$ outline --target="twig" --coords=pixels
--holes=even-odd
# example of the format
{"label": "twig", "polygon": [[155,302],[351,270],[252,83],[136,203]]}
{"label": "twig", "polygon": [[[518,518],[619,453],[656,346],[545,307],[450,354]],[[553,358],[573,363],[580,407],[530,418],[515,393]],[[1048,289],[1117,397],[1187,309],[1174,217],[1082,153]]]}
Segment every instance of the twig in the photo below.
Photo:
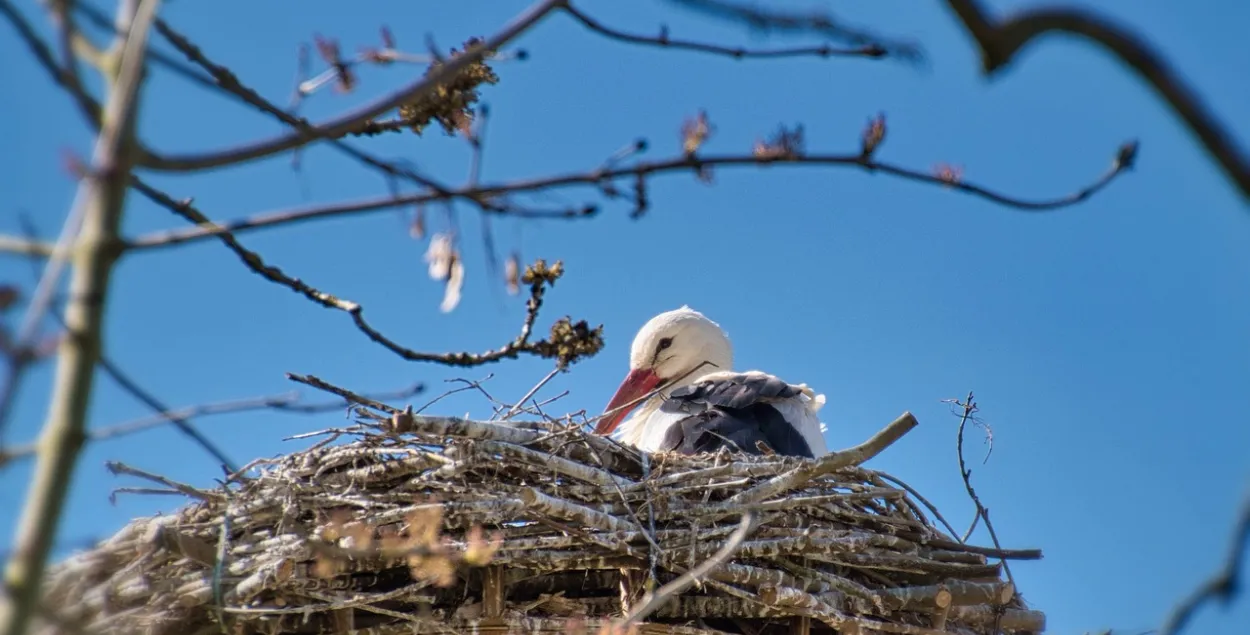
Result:
{"label": "twig", "polygon": [[565,369],[557,367],[551,370],[548,374],[533,387],[514,405],[499,419],[505,421],[516,414],[518,410],[523,408],[525,402],[531,398],[544,386],[559,373]]}
{"label": "twig", "polygon": [[[226,94],[271,116],[301,133],[317,134],[312,125],[307,120],[294,116],[261,96],[258,92],[243,84],[229,68],[212,62],[198,47],[163,21],[159,20],[154,24],[157,31],[176,49],[190,61],[205,70],[211,77],[215,87]],[[379,158],[358,149],[338,138],[331,138],[326,141],[335,149],[367,166],[377,169],[390,177],[401,177],[439,193],[447,193],[447,188],[433,179]]]}
{"label": "twig", "polygon": [[[1090,184],[1069,195],[1050,199],[1028,200],[1012,197],[963,180],[952,182],[926,171],[915,170],[865,157],[858,152],[847,154],[810,154],[793,157],[756,156],[751,154],[702,156],[682,156],[669,159],[517,181],[483,185],[473,189],[452,189],[449,194],[429,193],[380,197],[262,213],[247,218],[188,229],[159,232],[138,237],[128,244],[128,249],[135,250],[172,246],[228,233],[235,233],[351,214],[379,211],[444,200],[451,198],[490,198],[511,194],[574,186],[596,186],[613,179],[673,174],[713,167],[803,166],[818,165],[856,167],[872,173],[885,173],[908,180],[954,189],[1019,211],[1040,212],[1058,210],[1086,200],[1107,186],[1129,166],[1117,162],[1107,171]],[[592,217],[583,213],[558,212],[554,217],[571,219]]]}
{"label": "twig", "polygon": [[[214,231],[215,235],[251,270],[265,279],[295,291],[318,305],[348,313],[356,326],[365,336],[409,361],[432,362],[453,366],[474,366],[516,358],[523,354],[570,361],[587,354],[581,348],[564,346],[565,342],[540,341],[530,342],[529,337],[548,282],[545,277],[541,284],[531,285],[531,299],[519,337],[499,348],[478,354],[464,353],[423,353],[405,347],[388,338],[369,324],[363,317],[363,308],[360,304],[334,296],[286,274],[279,268],[266,263],[260,255],[243,247],[229,231]],[[150,186],[137,177],[131,177],[132,186],[144,196],[199,226],[218,227],[187,200],[180,201]],[[551,281],[559,277],[558,264],[551,268]],[[576,326],[566,322],[573,336],[581,335]],[[591,330],[585,337],[590,338],[596,334]],[[594,343],[584,337],[586,345]],[[543,262],[543,272],[549,271]]]}
{"label": "twig", "polygon": [[473,381],[461,378],[457,378],[444,380],[446,382],[460,382],[466,385],[446,391],[428,402],[416,410],[413,414],[419,414],[430,407],[436,404],[443,399],[458,393],[473,390],[477,390],[490,401],[494,404],[499,404],[480,384],[493,378],[493,373],[487,375],[484,379],[477,381]]}
{"label": "twig", "polygon": [[862,45],[874,45],[890,51],[892,55],[915,62],[923,59],[924,53],[917,44],[899,42],[881,44],[879,37],[866,31],[844,25],[830,14],[813,13],[790,13],[773,10],[762,10],[744,3],[738,4],[722,0],[668,0],[674,4],[683,5],[716,17],[743,22],[760,31],[812,32]]}
{"label": "twig", "polygon": [[163,485],[184,495],[202,500],[211,500],[221,496],[218,494],[201,490],[185,484],[115,461],[107,461],[105,465],[110,472],[115,475],[126,475],[133,476]]}
{"label": "twig", "polygon": [[898,478],[883,472],[877,471],[874,473],[883,479],[893,483],[903,489],[922,503],[947,530],[953,539],[958,538],[958,534],[954,529],[946,520],[934,504],[905,482]]}
{"label": "twig", "polygon": [[1250,548],[1250,493],[1248,493],[1243,503],[1234,527],[1233,536],[1229,549],[1219,570],[1205,581],[1174,609],[1161,629],[1158,635],[1177,635],[1183,631],[1199,608],[1210,602],[1217,602],[1226,607],[1231,604],[1242,590],[1242,580],[1238,577],[1247,559],[1247,552]]}
{"label": "twig", "polygon": [[[148,391],[144,389],[105,354],[101,353],[97,365],[124,390],[159,414],[171,410]],[[226,457],[225,453],[198,431],[186,417],[179,417],[172,420],[178,430],[202,448],[221,464],[228,467],[233,465],[232,461]],[[6,452],[0,449],[0,467],[9,460],[22,456],[24,450],[32,453],[36,452],[37,444]],[[32,240],[37,238],[36,230],[28,217],[24,215],[19,217],[26,237]],[[60,326],[65,329],[64,319],[56,310],[51,313]],[[37,279],[40,274],[39,263],[32,259],[33,272]],[[93,431],[88,431],[88,438],[98,438]]]}
{"label": "twig", "polygon": [[383,412],[391,414],[399,414],[400,410],[369,397],[357,394],[348,390],[328,383],[317,377],[309,375],[305,376],[286,372],[286,377],[291,380],[308,386],[340,396],[348,402],[358,404]]}
{"label": "twig", "polygon": [[[4,14],[17,31],[19,36],[27,45],[36,59],[45,69],[54,81],[72,94],[85,119],[94,127],[99,127],[101,105],[78,86],[76,87],[70,72],[59,65],[47,44],[41,40],[34,29],[9,0],[0,0],[0,13]],[[82,3],[74,3],[76,8]]]}
{"label": "twig", "polygon": [[835,56],[878,58],[887,56],[889,51],[880,45],[873,43],[850,48],[838,48],[827,45],[770,49],[750,49],[743,47],[733,47],[669,38],[667,28],[662,28],[659,36],[654,37],[627,33],[607,26],[595,20],[582,11],[569,4],[564,7],[564,11],[588,29],[613,40],[629,43],[700,52],[731,57],[735,59],[754,58],[817,57],[825,58]]}
{"label": "twig", "polygon": [[[161,413],[169,413],[171,408],[139,385],[108,358],[102,355],[98,361],[98,366],[122,388],[157,413],[156,418],[158,423],[166,421],[173,423],[180,432],[190,438],[230,471],[236,471],[235,463],[215,444],[194,427],[189,419],[191,414],[167,416]],[[100,436],[95,432],[88,432],[88,438],[98,439],[119,434],[128,434],[151,426],[141,426],[134,430]]]}
{"label": "twig", "polygon": [[[157,414],[87,431],[87,438],[91,441],[99,441],[137,433],[168,423],[184,423],[191,418],[266,409],[303,414],[314,414],[341,409],[350,403],[345,401],[335,401],[312,404],[300,404],[301,395],[293,391],[288,393],[189,406],[179,409],[158,410]],[[37,454],[39,446],[36,442],[0,451],[0,465]],[[418,394],[424,390],[424,384],[418,383],[404,390],[370,396],[369,399],[400,399]],[[220,461],[233,472],[238,472],[227,459]]]}
{"label": "twig", "polygon": [[[966,425],[977,409],[973,394],[970,390],[965,402],[954,402],[963,409],[957,435],[957,451],[961,475],[967,491],[976,508],[976,515],[983,521],[996,549],[1002,550],[1001,545],[989,517],[989,511],[981,502],[970,481],[971,470],[966,468],[963,453],[963,433]],[[999,559],[1010,583],[1014,586],[1015,582],[1006,558]],[[962,541],[966,542],[976,522]]]}
{"label": "twig", "polygon": [[844,468],[859,465],[872,458],[891,445],[916,426],[918,422],[910,412],[906,412],[868,440],[855,447],[825,455],[814,461],[806,461],[790,471],[737,494],[725,501],[722,506],[728,508],[746,503],[760,502],[796,488],[817,477]]}
{"label": "twig", "polygon": [[1049,32],[1063,32],[1083,37],[1107,49],[1148,83],[1177,114],[1240,191],[1244,200],[1250,203],[1250,159],[1231,133],[1205,105],[1179,72],[1173,69],[1168,61],[1134,33],[1093,12],[1075,8],[1041,8],[1026,10],[1004,21],[990,17],[977,0],[948,0],[948,4],[980,48],[983,73],[990,78],[998,75],[1030,41]]}
{"label": "twig", "polygon": [[425,77],[391,94],[375,100],[355,110],[308,129],[257,142],[241,147],[195,155],[151,156],[141,163],[144,167],[159,171],[193,171],[248,162],[300,147],[321,139],[341,137],[366,121],[431,93],[470,65],[481,60],[488,52],[498,50],[536,25],[541,19],[561,6],[567,0],[540,0],[520,14],[487,41],[468,48]]}
{"label": "twig", "polygon": [[71,218],[81,215],[82,224],[64,321],[71,336],[62,339],[50,410],[42,434],[42,448],[19,524],[14,550],[16,555],[6,568],[5,578],[12,590],[13,600],[0,606],[0,631],[16,635],[24,633],[39,603],[39,592],[51,544],[56,536],[72,476],[83,441],[87,407],[92,393],[93,371],[100,355],[103,319],[110,276],[119,252],[115,249],[131,167],[129,163],[134,115],[140,89],[149,29],[160,0],[128,0],[119,4],[117,21],[127,35],[116,39],[110,54],[116,61],[117,74],[108,80],[110,90],[93,154],[91,175],[80,184]]}
{"label": "twig", "polygon": [[628,614],[623,623],[624,628],[643,620],[660,608],[673,597],[682,593],[710,571],[728,560],[747,537],[756,528],[757,520],[755,514],[751,512],[744,513],[738,527],[717,552],[698,566],[658,589],[655,593],[648,593],[643,603]]}

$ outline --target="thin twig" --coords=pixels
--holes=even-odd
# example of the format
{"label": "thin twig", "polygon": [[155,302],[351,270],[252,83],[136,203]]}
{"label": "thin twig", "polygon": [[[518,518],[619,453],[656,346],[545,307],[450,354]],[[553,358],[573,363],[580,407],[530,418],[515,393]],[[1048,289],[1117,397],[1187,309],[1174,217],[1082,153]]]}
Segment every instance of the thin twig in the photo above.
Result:
{"label": "thin twig", "polygon": [[[0,13],[4,14],[17,31],[19,36],[28,47],[37,61],[44,67],[54,82],[71,92],[84,117],[91,126],[98,128],[101,110],[100,104],[82,89],[80,84],[75,88],[74,80],[70,75],[70,71],[63,68],[57,63],[50,47],[40,38],[35,30],[9,0],[0,0]],[[74,2],[75,8],[80,7],[82,3]]]}
{"label": "thin twig", "polygon": [[[340,400],[309,404],[300,404],[301,396],[298,392],[293,392],[189,406],[183,408],[158,410],[157,414],[87,431],[88,441],[99,441],[133,434],[169,423],[184,423],[191,418],[235,413],[258,410],[271,410],[301,414],[316,414],[342,409],[350,403]],[[39,446],[36,442],[0,451],[0,466],[37,454]],[[378,400],[406,398],[418,394],[424,390],[424,384],[418,383],[403,390],[369,396],[366,398]],[[219,459],[232,473],[240,471],[228,461]]]}
{"label": "thin twig", "polygon": [[[101,351],[97,365],[124,390],[153,410],[159,415],[171,410],[149,391],[145,390],[117,364]],[[186,417],[177,417],[171,421],[180,432],[202,448],[222,465],[229,467],[234,464],[223,451],[198,431]],[[7,451],[0,450],[0,466],[12,459],[21,457],[26,452],[34,453],[37,443]],[[37,238],[35,227],[27,216],[23,215],[18,217],[23,227],[23,231],[27,238],[33,240]],[[65,323],[58,310],[52,312],[53,317],[64,331]],[[36,278],[40,275],[39,263],[32,258],[31,262]],[[95,435],[95,431],[88,431],[88,437],[92,439],[101,438]]]}
{"label": "thin twig", "polygon": [[467,49],[418,81],[345,114],[311,128],[235,148],[195,155],[150,156],[140,163],[151,170],[187,172],[243,163],[298,148],[318,140],[343,136],[365,121],[432,93],[461,71],[482,59],[488,52],[498,50],[533,27],[543,18],[564,4],[565,0],[540,0],[520,14],[489,39]]}
{"label": "thin twig", "polygon": [[[123,389],[157,413],[156,418],[158,422],[170,422],[182,433],[206,451],[221,465],[232,472],[237,469],[236,464],[225,455],[224,451],[193,426],[189,418],[193,414],[170,414],[171,408],[137,383],[108,358],[102,355],[98,361],[98,366]],[[89,431],[88,438],[95,439],[118,435],[114,433],[98,437],[98,433]],[[144,426],[132,431],[137,431],[151,426]],[[120,432],[125,435],[131,432]]]}
{"label": "thin twig", "polygon": [[[407,348],[393,341],[369,324],[363,317],[363,308],[360,304],[334,296],[286,274],[279,268],[266,263],[260,255],[243,247],[230,232],[213,232],[251,270],[265,279],[295,291],[318,305],[348,313],[356,326],[365,336],[409,361],[441,363],[445,365],[468,367],[517,358],[522,354],[565,360],[568,352],[574,356],[565,361],[572,361],[585,354],[580,350],[571,350],[562,342],[541,341],[531,342],[529,337],[548,282],[531,285],[531,297],[520,335],[515,339],[496,349],[477,354],[463,352],[455,353],[424,353]],[[152,187],[137,177],[131,177],[132,187],[148,198],[195,224],[208,227],[216,227],[215,223],[193,206],[189,200],[175,200],[169,195]]]}
{"label": "thin twig", "polygon": [[[952,182],[927,171],[916,170],[864,157],[859,152],[847,154],[811,154],[794,157],[761,157],[750,154],[703,156],[682,156],[669,159],[524,180],[484,185],[471,189],[452,189],[449,195],[430,193],[379,197],[261,213],[247,218],[188,229],[167,231],[141,236],[129,242],[128,248],[133,250],[165,247],[204,239],[224,233],[237,233],[264,228],[441,201],[450,198],[491,198],[511,194],[574,186],[597,186],[612,179],[674,174],[711,167],[805,166],[818,165],[856,167],[872,173],[885,173],[908,180],[957,190],[1019,211],[1040,212],[1058,210],[1086,200],[1107,186],[1129,167],[1118,162],[1093,182],[1068,195],[1050,199],[1028,200],[1012,197],[964,180]],[[562,211],[552,217],[574,219],[593,217],[584,213]]]}
{"label": "thin twig", "polygon": [[[155,25],[156,30],[176,49],[190,61],[205,70],[211,77],[216,87],[226,94],[247,104],[304,134],[317,134],[312,125],[305,119],[292,115],[263,97],[256,91],[246,85],[228,68],[213,62],[192,42],[163,21],[158,20]],[[435,180],[357,149],[341,139],[334,138],[326,140],[333,148],[367,166],[374,168],[391,177],[401,177],[439,193],[447,193],[447,188]]]}
{"label": "thin twig", "polygon": [[884,472],[877,471],[874,473],[883,479],[893,483],[903,489],[922,503],[947,530],[953,539],[958,539],[958,534],[954,529],[946,520],[934,504],[912,487],[900,479]]}
{"label": "thin twig", "polygon": [[106,468],[114,475],[126,475],[138,477],[167,487],[184,495],[202,500],[210,500],[220,496],[220,494],[198,489],[162,476],[139,469],[117,461],[106,461]]}
{"label": "thin twig", "polygon": [[526,401],[533,397],[537,392],[559,373],[564,371],[564,369],[557,367],[551,370],[548,374],[533,387],[514,405],[499,419],[505,421],[509,419],[517,413],[519,409],[522,409]]}
{"label": "thin twig", "polygon": [[[957,435],[957,450],[960,472],[967,491],[976,508],[976,515],[983,521],[996,549],[1003,549],[989,518],[989,511],[981,502],[970,481],[971,470],[966,468],[963,452],[963,435],[966,425],[978,409],[974,399],[974,393],[970,391],[964,402],[954,402],[963,409]],[[1015,584],[1011,571],[1006,558],[999,559],[1010,583]],[[971,532],[970,528],[969,535],[964,537],[962,541],[966,542]]]}
{"label": "thin twig", "polygon": [[732,557],[742,543],[755,528],[757,524],[757,518],[753,512],[745,512],[738,526],[717,552],[701,564],[661,587],[655,593],[649,593],[642,604],[630,611],[623,623],[624,627],[640,622],[660,608],[673,597],[682,593],[710,571]]}
{"label": "thin twig", "polygon": [[817,57],[823,58],[833,56],[879,58],[887,56],[889,51],[880,45],[874,43],[848,48],[838,48],[827,45],[766,49],[751,49],[743,47],[731,47],[672,38],[668,36],[667,28],[662,28],[660,35],[654,37],[627,33],[607,26],[595,20],[584,12],[569,4],[564,7],[564,11],[588,29],[613,40],[629,43],[700,52],[731,57],[735,59],[754,58]]}
{"label": "thin twig", "polygon": [[892,56],[916,62],[923,60],[925,54],[918,44],[899,41],[883,43],[881,38],[865,30],[845,25],[829,13],[792,13],[774,10],[756,8],[753,3],[734,3],[723,0],[668,0],[674,4],[683,5],[715,17],[742,22],[759,31],[812,32],[862,45],[875,45],[888,50]]}

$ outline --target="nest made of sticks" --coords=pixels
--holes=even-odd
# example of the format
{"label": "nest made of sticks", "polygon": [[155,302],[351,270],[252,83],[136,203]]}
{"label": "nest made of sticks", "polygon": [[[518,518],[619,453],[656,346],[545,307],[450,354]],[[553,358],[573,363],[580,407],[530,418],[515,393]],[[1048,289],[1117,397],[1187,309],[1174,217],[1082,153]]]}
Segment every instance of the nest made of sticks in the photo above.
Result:
{"label": "nest made of sticks", "polygon": [[[414,415],[372,401],[356,408],[359,423],[306,450],[266,461],[210,491],[146,475],[197,500],[170,515],[135,520],[110,539],[54,568],[45,586],[45,607],[58,607],[44,630],[160,634],[507,632],[588,632],[645,613],[643,632],[698,633],[716,629],[742,633],[1035,633],[1044,630],[1044,614],[1027,609],[1012,584],[1002,578],[1003,559],[1041,557],[1037,551],[1005,551],[968,545],[935,527],[921,509],[921,496],[886,473],[859,467],[917,423],[907,413],[862,445],[813,460],[723,452],[699,456],[642,453],[558,422],[496,423]],[[671,597],[665,585],[686,585]]]}

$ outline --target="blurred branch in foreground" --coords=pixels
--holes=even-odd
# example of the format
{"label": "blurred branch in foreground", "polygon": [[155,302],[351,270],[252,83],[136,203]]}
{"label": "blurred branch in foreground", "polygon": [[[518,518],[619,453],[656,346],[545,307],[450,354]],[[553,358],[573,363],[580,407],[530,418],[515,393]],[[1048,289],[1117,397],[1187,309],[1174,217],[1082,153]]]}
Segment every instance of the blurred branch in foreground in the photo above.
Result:
{"label": "blurred branch in foreground", "polygon": [[[1000,74],[1031,41],[1054,31],[1082,37],[1106,49],[1148,84],[1172,109],[1218,165],[1246,202],[1250,204],[1250,157],[1232,133],[1211,111],[1179,72],[1140,35],[1092,11],[1067,7],[1042,7],[1023,10],[1006,19],[996,19],[976,0],[946,0],[949,7],[963,25],[980,50],[984,75],[992,78]],[[829,15],[820,13],[794,14],[760,9],[724,0],[668,0],[672,4],[685,5],[711,15],[742,22],[755,29],[802,31],[824,33],[843,30]]]}
{"label": "blurred branch in foreground", "polygon": [[[126,36],[116,38],[108,55],[112,72],[105,75],[107,97],[89,171],[82,179],[60,243],[74,241],[74,258],[65,317],[67,336],[61,339],[56,374],[47,420],[41,432],[40,453],[18,526],[13,558],[8,562],[3,576],[12,598],[0,604],[0,632],[16,635],[24,634],[37,607],[47,558],[58,530],[77,459],[85,439],[85,425],[95,369],[102,345],[102,328],[111,274],[121,252],[115,249],[124,209],[131,166],[134,117],[138,106],[148,34],[160,0],[128,0],[119,4],[117,23]],[[43,278],[59,277],[59,272],[49,271]],[[81,226],[73,227],[75,217],[81,218]],[[28,311],[33,314],[39,307],[33,306]]]}
{"label": "blurred branch in foreground", "polygon": [[1178,635],[1184,631],[1193,617],[1204,604],[1217,603],[1225,607],[1230,606],[1244,590],[1243,586],[1245,582],[1240,576],[1247,561],[1247,553],[1250,549],[1250,491],[1245,496],[1236,520],[1230,546],[1218,571],[1202,584],[1188,597],[1176,606],[1164,625],[1159,631],[1159,635]]}

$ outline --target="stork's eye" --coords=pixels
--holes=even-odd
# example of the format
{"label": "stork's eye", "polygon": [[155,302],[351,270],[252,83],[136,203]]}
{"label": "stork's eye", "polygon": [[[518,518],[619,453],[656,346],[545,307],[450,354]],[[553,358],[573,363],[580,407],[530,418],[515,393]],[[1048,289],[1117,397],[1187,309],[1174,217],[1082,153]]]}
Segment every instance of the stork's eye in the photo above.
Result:
{"label": "stork's eye", "polygon": [[657,351],[661,351],[666,349],[671,346],[673,341],[671,337],[667,337],[660,340],[659,345],[658,343]]}

